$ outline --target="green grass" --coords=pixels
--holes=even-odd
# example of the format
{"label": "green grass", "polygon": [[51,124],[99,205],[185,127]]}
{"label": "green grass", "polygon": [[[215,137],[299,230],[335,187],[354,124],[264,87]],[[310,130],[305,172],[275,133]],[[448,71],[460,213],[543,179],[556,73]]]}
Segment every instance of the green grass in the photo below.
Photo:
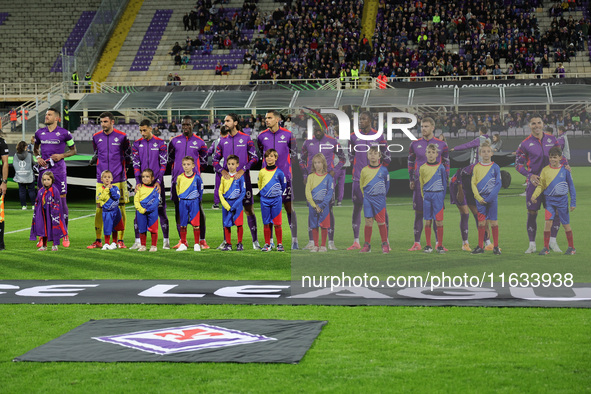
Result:
{"label": "green grass", "polygon": [[[574,392],[591,391],[591,370],[588,357],[591,344],[589,313],[588,309],[373,307],[194,305],[0,305],[2,344],[0,348],[0,389],[5,393],[53,392],[361,392],[437,391],[442,392]],[[299,365],[260,364],[76,363],[13,363],[12,359],[90,320],[107,318],[184,319],[313,319],[330,321]],[[86,196],[70,195],[70,215],[73,220],[70,226],[72,247],[58,252],[36,252],[33,242],[28,241],[28,230],[6,235],[7,250],[0,254],[0,276],[4,279],[290,279],[290,254],[256,252],[249,249],[241,254],[210,250],[199,253],[166,251],[140,254],[129,250],[89,251],[85,248],[94,238],[92,214],[94,210]],[[577,255],[525,256],[523,252],[527,246],[524,198],[519,196],[522,177],[513,173],[513,187],[502,192],[499,218],[502,256],[470,256],[460,251],[459,216],[456,209],[447,203],[445,244],[451,251],[444,256],[405,252],[412,242],[412,213],[408,197],[391,197],[389,206],[393,252],[389,257],[390,267],[384,267],[381,253],[371,253],[371,260],[356,261],[360,269],[376,269],[393,273],[421,273],[434,269],[452,273],[489,270],[511,272],[574,272],[577,283],[590,280],[588,243],[591,187],[591,169],[577,167],[573,171],[578,194],[578,207],[572,218]],[[6,232],[29,228],[31,211],[21,211],[13,189],[6,204]],[[337,207],[337,245],[342,249],[351,244],[350,210]],[[220,211],[208,210],[208,242],[215,247],[222,240]],[[326,254],[335,264],[359,255],[340,250]],[[306,215],[299,215],[300,245],[304,244]],[[130,244],[132,228],[128,220],[126,240]],[[542,220],[540,216],[537,242],[540,248]],[[565,248],[564,232],[560,232],[559,243]],[[250,234],[245,230],[245,244],[250,245]],[[285,241],[289,239],[289,228],[284,226]],[[471,230],[470,241],[474,244],[476,233]],[[378,235],[374,230],[374,245],[378,246]],[[299,254],[307,259],[306,251]]]}

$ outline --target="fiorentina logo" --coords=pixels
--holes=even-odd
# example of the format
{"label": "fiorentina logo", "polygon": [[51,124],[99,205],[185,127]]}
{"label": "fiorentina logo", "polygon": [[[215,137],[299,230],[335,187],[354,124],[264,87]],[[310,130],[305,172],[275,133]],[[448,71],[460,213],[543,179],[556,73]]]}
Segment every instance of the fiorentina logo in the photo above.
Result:
{"label": "fiorentina logo", "polygon": [[56,136],[60,136],[60,133],[58,132],[57,131]]}
{"label": "fiorentina logo", "polygon": [[156,147],[158,146],[157,143],[154,143],[153,146]]}
{"label": "fiorentina logo", "polygon": [[120,141],[119,140],[117,136],[114,140],[116,142]]}
{"label": "fiorentina logo", "polygon": [[285,138],[285,136],[283,135],[279,138],[282,140],[286,139]]}
{"label": "fiorentina logo", "polygon": [[195,145],[198,143],[195,141],[193,141],[192,144]]}
{"label": "fiorentina logo", "polygon": [[243,139],[241,139],[240,138],[239,143],[243,143]]}
{"label": "fiorentina logo", "polygon": [[177,353],[232,346],[236,345],[278,340],[274,338],[206,324],[198,324],[189,326],[175,327],[100,337],[93,337],[93,339],[103,342],[111,343],[146,352],[163,355]]}

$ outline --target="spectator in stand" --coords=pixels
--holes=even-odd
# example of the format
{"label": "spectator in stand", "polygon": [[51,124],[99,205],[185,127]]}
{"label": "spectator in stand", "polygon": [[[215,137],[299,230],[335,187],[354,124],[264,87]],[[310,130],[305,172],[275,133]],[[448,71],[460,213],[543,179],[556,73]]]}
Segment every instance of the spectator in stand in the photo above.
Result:
{"label": "spectator in stand", "polygon": [[248,49],[247,49],[243,57],[243,64],[248,64],[250,63],[252,59],[252,55],[250,53]]}
{"label": "spectator in stand", "polygon": [[178,73],[175,73],[174,80],[174,86],[180,86],[181,84],[181,80],[182,82],[180,75],[179,77]]}
{"label": "spectator in stand", "polygon": [[558,78],[565,78],[566,76],[566,71],[562,63],[559,63],[558,67],[555,70],[555,77]]}
{"label": "spectator in stand", "polygon": [[226,63],[224,63],[223,67],[222,65],[221,75],[229,75],[230,73],[230,66]]}
{"label": "spectator in stand", "polygon": [[180,52],[176,54],[174,58],[174,62],[175,66],[181,66],[182,64],[182,58]]}
{"label": "spectator in stand", "polygon": [[173,73],[169,73],[168,78],[167,76],[167,81],[166,86],[172,86],[174,82],[174,78],[172,74]]}
{"label": "spectator in stand", "polygon": [[173,57],[180,53],[182,50],[181,45],[180,47],[178,40],[174,45],[170,52],[169,51],[169,55],[173,56]]}
{"label": "spectator in stand", "polygon": [[220,62],[218,61],[215,67],[215,75],[222,75],[222,70],[223,68]]}
{"label": "spectator in stand", "polygon": [[387,85],[388,78],[386,77],[382,71],[381,72],[380,70],[379,75],[377,78],[377,87],[380,89],[386,89]]}
{"label": "spectator in stand", "polygon": [[500,137],[499,133],[494,133],[492,139],[491,148],[494,155],[494,152],[500,152],[502,148],[502,141],[500,138]]}
{"label": "spectator in stand", "polygon": [[184,30],[186,31],[190,30],[190,18],[188,13],[187,13],[183,16],[183,20]]}
{"label": "spectator in stand", "polygon": [[178,128],[175,121],[176,120],[172,120],[170,125],[169,126],[168,130],[170,134],[175,135],[178,133]]}

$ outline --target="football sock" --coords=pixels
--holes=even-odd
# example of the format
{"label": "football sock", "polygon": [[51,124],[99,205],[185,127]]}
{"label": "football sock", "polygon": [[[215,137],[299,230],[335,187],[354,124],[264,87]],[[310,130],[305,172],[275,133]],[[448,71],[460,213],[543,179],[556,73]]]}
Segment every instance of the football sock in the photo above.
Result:
{"label": "football sock", "polygon": [[61,200],[61,206],[63,214],[66,229],[68,229],[69,217],[69,209],[67,203],[66,197],[62,197]]}
{"label": "football sock", "polygon": [[250,229],[253,242],[254,242],[258,241],[257,226],[256,216],[254,215],[250,215],[252,216],[247,215],[247,219],[248,225]]}
{"label": "football sock", "polygon": [[312,234],[314,242],[314,246],[318,247],[319,245],[319,237],[318,230],[319,229],[316,228],[312,229]]}
{"label": "football sock", "polygon": [[124,229],[120,231],[120,235],[118,239],[122,241],[123,241],[125,232],[126,218],[126,214],[125,205],[121,205],[123,206],[120,206],[120,210],[122,219],[123,227]]}
{"label": "football sock", "polygon": [[553,220],[551,230],[551,237],[556,238],[557,235],[560,228],[560,220],[558,214],[556,214]]}
{"label": "football sock", "polygon": [[330,230],[332,230],[328,233],[328,237],[329,241],[333,242],[334,240],[335,219],[331,206],[329,216],[330,214]]}
{"label": "football sock", "polygon": [[199,212],[200,218],[199,226],[200,232],[200,238],[201,240],[205,240],[206,238],[206,223],[205,214],[200,204],[200,214]]}
{"label": "football sock", "polygon": [[498,226],[491,226],[491,231],[493,239],[494,245],[496,247],[500,246],[499,245],[499,233]]}
{"label": "football sock", "polygon": [[460,227],[462,240],[467,242],[468,238],[469,220],[469,214],[465,213],[467,214],[462,213],[461,216]]}
{"label": "football sock", "polygon": [[484,244],[485,230],[486,229],[485,226],[478,226],[478,245],[480,248],[484,248]]}
{"label": "football sock", "polygon": [[321,231],[321,238],[322,236],[321,246],[324,247],[326,246],[326,242],[328,233],[328,229],[326,228],[322,228]]}
{"label": "football sock", "polygon": [[442,226],[438,226],[437,229],[437,246],[443,246],[443,235],[444,227]]}
{"label": "football sock", "polygon": [[571,231],[567,231],[566,234],[567,239],[569,247],[573,248],[574,249],[573,233],[572,230]]}
{"label": "football sock", "polygon": [[371,243],[372,230],[372,226],[367,226],[367,225],[364,227],[365,243]]}
{"label": "football sock", "polygon": [[537,220],[537,215],[533,215],[528,213],[527,220],[527,230],[530,242],[535,242],[535,240],[537,229],[537,225],[536,218]]}
{"label": "football sock", "polygon": [[551,235],[551,231],[544,231],[544,246],[545,248],[549,248],[549,243]]}
{"label": "football sock", "polygon": [[180,239],[182,244],[187,244],[187,228],[185,227],[180,227]]}
{"label": "football sock", "polygon": [[102,225],[103,227],[102,216],[102,209],[100,208],[96,208],[95,217],[95,227],[96,239],[99,240],[101,239]]}
{"label": "football sock", "polygon": [[287,213],[287,217],[289,225],[291,230],[291,234],[292,238],[296,238],[297,240],[297,218],[296,213],[297,212],[293,211]]}
{"label": "football sock", "polygon": [[388,241],[388,227],[385,223],[381,225],[378,225],[378,227],[380,234],[382,243]]}
{"label": "football sock", "polygon": [[272,224],[270,225],[264,225],[264,234],[265,244],[270,244],[270,241],[272,229]]}
{"label": "football sock", "polygon": [[362,204],[354,204],[353,209],[352,220],[352,224],[354,236],[355,239],[359,238],[360,229],[361,221],[361,216]]}
{"label": "football sock", "polygon": [[414,230],[415,243],[420,243],[421,235],[423,231],[423,223],[422,212],[415,211]]}
{"label": "football sock", "polygon": [[231,244],[231,228],[229,227],[224,227],[225,241],[227,244]]}
{"label": "football sock", "polygon": [[162,204],[163,205],[158,207],[158,215],[161,221],[161,227],[163,235],[165,239],[169,238],[169,221],[166,212],[166,207],[164,203]]}

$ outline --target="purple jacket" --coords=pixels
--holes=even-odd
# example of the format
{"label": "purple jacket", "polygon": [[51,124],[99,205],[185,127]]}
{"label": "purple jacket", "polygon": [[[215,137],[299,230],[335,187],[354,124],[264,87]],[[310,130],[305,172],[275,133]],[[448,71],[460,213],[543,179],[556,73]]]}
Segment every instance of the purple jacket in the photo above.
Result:
{"label": "purple jacket", "polygon": [[269,129],[262,131],[257,138],[257,143],[260,154],[260,160],[262,160],[262,168],[266,167],[266,162],[263,157],[267,149],[275,149],[278,153],[277,167],[282,170],[284,174],[288,179],[292,179],[291,158],[297,156],[297,144],[292,132],[280,126],[277,132],[273,132]]}
{"label": "purple jacket", "polygon": [[136,184],[141,184],[141,172],[146,169],[151,169],[154,173],[154,178],[162,184],[167,162],[167,149],[166,142],[158,137],[154,136],[149,140],[142,138],[134,141],[132,148],[132,160]]}
{"label": "purple jacket", "polygon": [[[367,152],[371,146],[379,146],[382,153],[382,157],[381,161],[383,166],[388,166],[391,161],[391,154],[387,149],[388,143],[383,134],[376,140],[367,141],[359,139],[355,133],[351,133],[348,147],[349,149],[348,156],[353,169],[352,172],[354,182],[359,182],[361,170],[369,164],[367,157]],[[367,135],[372,134],[376,134],[377,130],[371,128],[371,132]]]}
{"label": "purple jacket", "polygon": [[60,196],[60,192],[56,186],[52,185],[49,189],[42,187],[38,191],[34,209],[30,234],[30,240],[36,240],[36,236],[43,237],[47,237],[47,240],[59,243],[59,240],[67,235],[67,231],[64,220]]}
{"label": "purple jacket", "polygon": [[194,134],[192,134],[189,138],[182,134],[171,139],[168,148],[168,160],[172,165],[171,176],[172,174],[172,183],[176,185],[176,180],[180,174],[184,172],[182,166],[182,159],[187,156],[193,157],[195,161],[195,171],[197,174],[201,174],[201,168],[205,166],[206,164],[208,149],[206,144],[201,138]]}
{"label": "purple jacket", "polygon": [[471,149],[470,162],[471,164],[479,162],[479,148],[482,142],[483,142],[487,139],[490,139],[488,135],[484,134],[473,140],[463,144],[461,144],[453,148],[455,151],[459,151]]}
{"label": "purple jacket", "polygon": [[[239,166],[237,170],[249,171],[252,165],[254,165],[258,160],[255,147],[253,142],[247,134],[239,132],[233,136],[229,134],[228,136],[220,140],[213,159],[213,165],[216,172],[221,173],[223,169],[227,170],[227,157],[231,155],[235,155],[239,157]],[[222,157],[224,160],[224,166],[222,167],[219,163]]]}
{"label": "purple jacket", "polygon": [[411,181],[419,179],[419,169],[423,164],[427,162],[426,153],[426,149],[429,144],[436,144],[439,149],[438,161],[442,163],[444,166],[448,175],[449,175],[450,165],[448,149],[447,143],[434,137],[428,141],[422,138],[411,142],[409,149],[408,164],[409,178]]}
{"label": "purple jacket", "polygon": [[[313,158],[316,154],[321,153],[326,157],[328,172],[340,170],[346,162],[345,152],[339,142],[334,138],[325,134],[322,139],[313,138],[305,141],[302,147],[300,158],[300,167],[305,175],[309,174],[314,171],[313,164]],[[339,158],[339,162],[335,167],[334,162],[335,155]]]}
{"label": "purple jacket", "polygon": [[101,131],[94,134],[92,139],[94,153],[97,155],[97,182],[101,184],[101,173],[105,170],[110,170],[113,174],[113,183],[117,183],[126,181],[126,161],[129,160],[131,154],[129,141],[125,133],[115,129],[108,135]]}
{"label": "purple jacket", "polygon": [[[524,176],[528,177],[533,174],[540,175],[543,168],[549,164],[549,150],[555,146],[560,146],[555,137],[547,134],[543,134],[542,139],[538,139],[531,134],[521,142],[516,152],[515,169]],[[567,164],[566,158],[562,157],[561,164]]]}

